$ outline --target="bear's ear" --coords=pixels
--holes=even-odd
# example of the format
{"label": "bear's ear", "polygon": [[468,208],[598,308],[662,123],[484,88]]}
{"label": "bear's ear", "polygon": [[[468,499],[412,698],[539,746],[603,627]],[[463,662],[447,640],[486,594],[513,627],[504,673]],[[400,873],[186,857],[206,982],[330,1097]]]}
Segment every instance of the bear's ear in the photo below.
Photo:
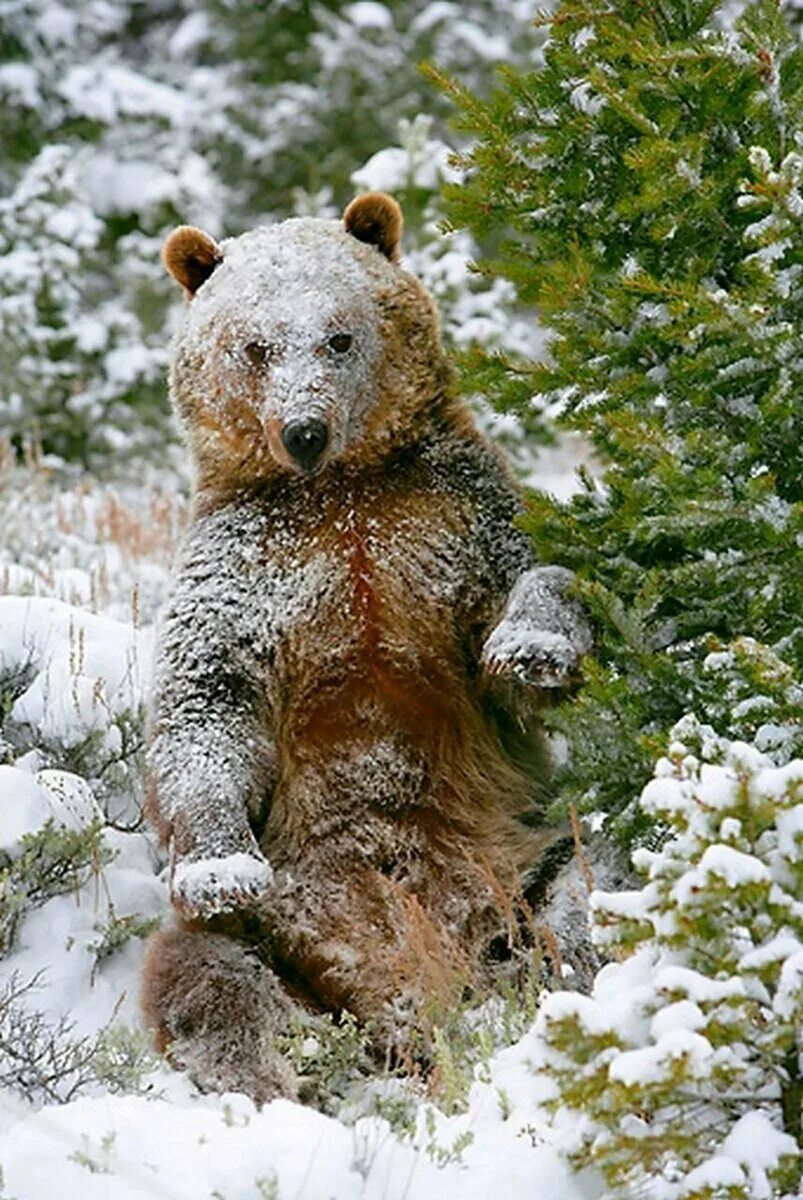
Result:
{"label": "bear's ear", "polygon": [[162,259],[167,270],[184,289],[190,300],[199,288],[209,277],[222,259],[222,253],[216,242],[200,229],[190,226],[180,226],[169,235],[162,248]]}
{"label": "bear's ear", "polygon": [[344,223],[346,231],[362,242],[375,245],[392,262],[398,261],[403,222],[401,210],[397,202],[387,194],[380,192],[369,192],[355,198],[344,211]]}

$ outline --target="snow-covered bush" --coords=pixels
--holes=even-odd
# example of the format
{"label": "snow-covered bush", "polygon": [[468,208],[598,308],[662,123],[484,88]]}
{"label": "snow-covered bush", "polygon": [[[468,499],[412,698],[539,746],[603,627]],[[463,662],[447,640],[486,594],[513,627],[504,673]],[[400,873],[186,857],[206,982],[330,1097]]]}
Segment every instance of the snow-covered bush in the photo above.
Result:
{"label": "snow-covered bush", "polygon": [[21,766],[0,766],[0,1089],[15,1092],[28,1102],[65,1103],[88,1088],[137,1091],[141,1074],[155,1066],[144,1033],[125,1023],[136,1021],[136,1001],[127,979],[139,963],[141,940],[159,923],[166,900],[153,874],[153,862],[141,833],[122,833],[109,827],[86,781],[65,771],[43,770],[33,773],[24,758]]}
{"label": "snow-covered bush", "polygon": [[0,991],[0,1088],[37,1103],[66,1104],[93,1086],[114,1093],[136,1094],[141,1089],[143,1077],[155,1062],[142,1031],[108,1027],[93,1036],[74,1036],[74,1026],[65,1015],[54,1020],[35,1008],[35,997],[41,980],[36,976],[24,982],[13,972]]}
{"label": "snow-covered bush", "polygon": [[145,479],[127,490],[90,483],[62,483],[38,463],[21,468],[8,453],[0,466],[0,878],[0,1085],[6,1102],[66,1103],[87,1092],[138,1091],[155,1065],[138,1018],[137,977],[144,939],[167,909],[165,890],[156,876],[161,864],[149,837],[142,831],[144,700],[150,668],[151,621],[167,580],[167,568],[184,501]]}
{"label": "snow-covered bush", "polygon": [[598,943],[617,960],[600,971],[591,997],[558,992],[545,1001],[535,1028],[542,1042],[540,1067],[556,1085],[551,1106],[564,1130],[576,1123],[568,1145],[573,1165],[598,1167],[616,1196],[638,1195],[663,1200],[768,1200],[798,1191],[803,1139],[803,759],[779,768],[750,744],[720,738],[688,715],[672,731],[673,740],[639,803],[670,832],[660,849],[635,851],[634,863],[647,879],[642,891],[591,894],[592,918]]}
{"label": "snow-covered bush", "polygon": [[0,88],[4,134],[0,151],[0,329],[2,333],[0,432],[19,443],[40,438],[47,453],[95,467],[135,452],[155,457],[171,437],[164,381],[167,313],[171,293],[157,259],[162,232],[179,219],[217,219],[216,183],[192,146],[196,109],[173,83],[180,74],[168,51],[169,34],[180,15],[155,2],[132,6],[119,0],[78,0],[68,6],[49,0],[1,0],[0,5]]}
{"label": "snow-covered bush", "polygon": [[85,161],[68,144],[46,146],[32,162],[10,196],[0,202],[0,365],[4,401],[0,410],[0,436],[12,438],[18,445],[39,441],[46,453],[88,464],[122,452],[151,452],[163,442],[168,421],[163,384],[166,359],[165,345],[149,346],[146,330],[132,303],[123,303],[131,278],[111,284],[106,228],[89,203],[82,178]]}
{"label": "snow-covered bush", "polygon": [[[129,761],[141,748],[145,701],[144,688],[150,666],[151,630],[140,630],[50,598],[0,596],[0,679],[5,711],[0,714],[0,733],[5,744],[17,754],[35,752],[40,764],[77,769],[94,781]],[[128,819],[136,820],[137,779],[129,779]]]}

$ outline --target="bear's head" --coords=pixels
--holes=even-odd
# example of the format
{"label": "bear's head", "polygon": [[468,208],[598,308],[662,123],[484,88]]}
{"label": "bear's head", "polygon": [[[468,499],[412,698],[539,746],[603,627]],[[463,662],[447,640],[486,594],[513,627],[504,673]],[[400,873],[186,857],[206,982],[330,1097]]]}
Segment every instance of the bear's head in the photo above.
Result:
{"label": "bear's head", "polygon": [[423,414],[448,393],[450,374],[433,302],[421,283],[397,265],[403,217],[395,200],[381,193],[368,193],[351,202],[342,221],[292,219],[218,243],[202,231],[185,225],[171,233],[162,252],[166,267],[190,299],[178,337],[170,384],[174,401],[190,440],[202,476],[244,485],[283,472],[305,477],[324,472],[330,463],[377,460],[417,432]]}

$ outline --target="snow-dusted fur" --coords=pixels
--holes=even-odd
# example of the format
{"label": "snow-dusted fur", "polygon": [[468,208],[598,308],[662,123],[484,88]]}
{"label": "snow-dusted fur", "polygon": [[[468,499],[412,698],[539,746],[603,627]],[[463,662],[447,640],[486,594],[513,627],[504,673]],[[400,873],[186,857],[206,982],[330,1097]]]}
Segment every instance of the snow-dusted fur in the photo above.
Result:
{"label": "snow-dusted fur", "polygon": [[[452,389],[433,304],[421,285],[396,264],[401,219],[393,200],[375,194],[350,205],[344,223],[297,219],[217,245],[197,230],[182,228],[167,243],[165,262],[191,298],[176,348],[171,390],[195,460],[195,509],[160,634],[153,717],[151,814],[170,849],[176,926],[153,939],[145,971],[144,1010],[157,1038],[207,1086],[243,1089],[259,1100],[294,1088],[272,1045],[294,1006],[350,1011],[373,1024],[378,1042],[409,1052],[408,1036],[428,1005],[445,1005],[488,978],[490,943],[514,935],[524,882],[555,835],[536,822],[547,763],[533,712],[546,689],[565,683],[589,644],[587,624],[568,592],[569,572],[535,566],[527,538],[512,526],[521,498],[498,454],[483,441]],[[287,426],[314,418],[326,428],[326,448],[311,467],[296,463],[282,440]]]}

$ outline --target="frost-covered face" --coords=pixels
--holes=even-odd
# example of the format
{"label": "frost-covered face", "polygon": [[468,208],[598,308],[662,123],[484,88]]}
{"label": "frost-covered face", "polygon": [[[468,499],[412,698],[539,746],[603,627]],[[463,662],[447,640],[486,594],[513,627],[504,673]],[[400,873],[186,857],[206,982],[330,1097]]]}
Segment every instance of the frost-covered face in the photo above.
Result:
{"label": "frost-covered face", "polygon": [[433,314],[426,293],[395,264],[401,227],[399,208],[389,197],[374,194],[359,198],[348,208],[344,224],[317,220],[290,220],[217,244],[199,230],[183,227],[170,236],[164,252],[165,262],[191,300],[178,341],[172,380],[175,401],[198,449],[221,456],[224,446],[252,465],[268,454],[275,467],[310,476],[360,443],[372,431],[383,394],[395,385],[387,370],[398,373],[400,354],[388,355],[388,341],[399,341],[389,324],[388,307],[401,316],[401,337],[417,342],[405,309],[425,311],[424,328],[433,329]]}

